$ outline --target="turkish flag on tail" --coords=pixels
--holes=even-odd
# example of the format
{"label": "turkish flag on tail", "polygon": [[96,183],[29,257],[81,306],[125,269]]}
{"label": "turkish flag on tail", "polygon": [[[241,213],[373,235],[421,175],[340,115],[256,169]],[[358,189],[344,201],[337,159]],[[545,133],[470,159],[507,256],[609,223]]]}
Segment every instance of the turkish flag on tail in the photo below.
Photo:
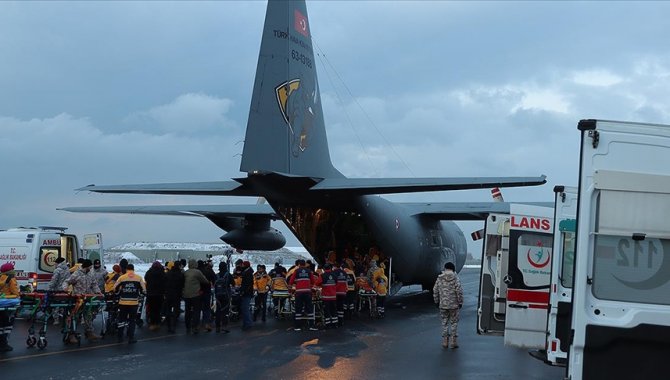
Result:
{"label": "turkish flag on tail", "polygon": [[296,9],[294,12],[294,29],[304,36],[309,38],[309,32],[307,19],[300,11]]}

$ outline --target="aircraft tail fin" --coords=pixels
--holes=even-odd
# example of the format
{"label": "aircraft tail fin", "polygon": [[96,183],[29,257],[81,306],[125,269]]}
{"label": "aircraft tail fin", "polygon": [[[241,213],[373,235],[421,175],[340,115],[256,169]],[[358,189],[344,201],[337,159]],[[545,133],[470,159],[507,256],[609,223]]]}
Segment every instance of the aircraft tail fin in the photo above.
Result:
{"label": "aircraft tail fin", "polygon": [[304,1],[270,0],[268,4],[252,97],[240,170],[248,173],[261,172],[274,172],[319,178],[343,177],[332,165],[329,152],[317,77],[315,56],[312,45],[310,25]]}

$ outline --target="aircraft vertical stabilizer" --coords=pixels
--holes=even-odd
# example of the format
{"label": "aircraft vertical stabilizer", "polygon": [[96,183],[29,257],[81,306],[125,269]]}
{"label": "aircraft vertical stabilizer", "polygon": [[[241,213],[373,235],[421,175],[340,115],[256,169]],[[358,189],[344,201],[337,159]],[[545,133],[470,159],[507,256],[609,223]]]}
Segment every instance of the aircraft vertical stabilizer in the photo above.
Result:
{"label": "aircraft vertical stabilizer", "polygon": [[315,56],[312,43],[310,25],[304,1],[269,0],[268,4],[250,110],[240,171],[249,172],[275,172],[320,178],[343,177],[332,165],[329,153],[317,77]]}

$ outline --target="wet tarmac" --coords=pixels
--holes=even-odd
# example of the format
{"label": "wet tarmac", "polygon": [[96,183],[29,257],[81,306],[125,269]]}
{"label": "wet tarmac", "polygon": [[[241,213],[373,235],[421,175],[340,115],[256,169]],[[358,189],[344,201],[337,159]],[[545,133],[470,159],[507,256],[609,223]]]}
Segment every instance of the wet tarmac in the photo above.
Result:
{"label": "wet tarmac", "polygon": [[15,347],[14,351],[0,355],[0,373],[3,379],[101,379],[105,378],[144,379],[258,379],[262,378],[291,379],[563,379],[566,369],[546,365],[530,356],[525,350],[505,347],[501,338],[476,335],[476,311],[478,280],[478,269],[464,269],[461,278],[466,296],[459,326],[459,349],[441,349],[440,325],[438,314],[430,296],[416,287],[407,287],[387,302],[386,319],[372,320],[366,316],[359,317],[337,330],[294,332],[290,322],[270,319],[267,323],[258,322],[250,331],[242,331],[238,323],[230,324],[230,334],[203,333],[185,336],[182,324],[174,335],[163,331],[150,333],[145,327],[137,332],[137,344],[117,343],[113,336],[91,344],[84,339],[80,347],[63,344],[58,329],[51,327],[47,349],[26,348],[27,322],[18,320],[9,342]]}

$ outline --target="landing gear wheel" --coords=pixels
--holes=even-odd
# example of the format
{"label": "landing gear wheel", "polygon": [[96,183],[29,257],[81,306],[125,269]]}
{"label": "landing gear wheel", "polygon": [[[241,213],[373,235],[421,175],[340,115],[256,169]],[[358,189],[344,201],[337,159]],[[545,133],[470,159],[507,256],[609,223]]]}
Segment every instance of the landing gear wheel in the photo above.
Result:
{"label": "landing gear wheel", "polygon": [[37,347],[41,350],[45,349],[47,347],[48,343],[46,338],[40,338],[37,342]]}
{"label": "landing gear wheel", "polygon": [[26,343],[29,348],[34,347],[37,342],[37,341],[36,337],[32,336],[31,336],[26,339]]}

